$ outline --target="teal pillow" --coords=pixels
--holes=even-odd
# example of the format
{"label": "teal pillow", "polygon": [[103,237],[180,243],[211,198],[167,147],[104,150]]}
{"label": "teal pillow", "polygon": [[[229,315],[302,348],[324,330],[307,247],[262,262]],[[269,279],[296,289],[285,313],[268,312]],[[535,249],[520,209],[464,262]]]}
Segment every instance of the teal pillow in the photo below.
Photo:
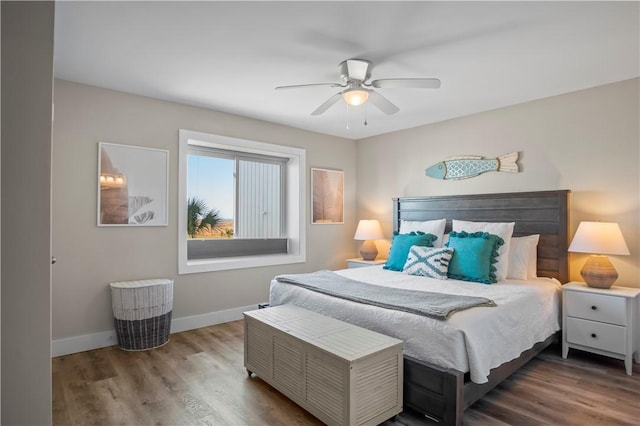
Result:
{"label": "teal pillow", "polygon": [[419,232],[411,232],[407,234],[399,234],[398,232],[394,232],[392,242],[387,261],[383,268],[395,271],[403,271],[404,266],[408,257],[409,251],[412,246],[423,246],[432,247],[432,243],[438,238],[432,234],[427,234],[417,231]]}
{"label": "teal pillow", "polygon": [[497,282],[496,275],[496,267],[493,265],[497,262],[498,252],[498,248],[504,244],[503,238],[484,232],[480,232],[468,233],[464,231],[458,232],[453,231],[449,233],[449,241],[446,246],[455,249],[449,265],[447,276],[453,279],[489,284]]}

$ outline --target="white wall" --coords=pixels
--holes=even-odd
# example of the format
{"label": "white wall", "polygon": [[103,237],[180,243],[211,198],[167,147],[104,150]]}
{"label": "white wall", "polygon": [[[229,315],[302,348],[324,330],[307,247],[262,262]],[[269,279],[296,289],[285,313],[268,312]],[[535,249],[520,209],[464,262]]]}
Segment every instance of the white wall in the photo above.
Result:
{"label": "white wall", "polygon": [[[64,81],[55,80],[55,113],[53,153],[53,250],[58,260],[53,272],[53,326],[54,354],[57,342],[72,345],[79,342],[59,340],[70,338],[83,338],[86,342],[104,339],[103,335],[94,335],[114,329],[108,282],[167,276],[175,280],[173,315],[184,327],[190,317],[201,316],[192,321],[226,319],[238,313],[237,309],[267,301],[270,280],[277,274],[346,267],[345,259],[354,256],[353,239],[356,221],[355,206],[355,142],[222,113]],[[307,168],[320,167],[345,170],[345,225],[310,225],[310,197],[307,193],[307,263],[184,275],[177,275],[178,159],[178,132],[180,128],[303,148],[307,150]],[[97,146],[99,141],[165,149],[170,150],[169,227],[96,227]],[[305,189],[310,187],[308,169]],[[105,343],[95,342],[94,347]]]}
{"label": "white wall", "polygon": [[[391,217],[392,197],[407,196],[488,193],[564,189],[571,189],[571,237],[581,220],[619,222],[632,256],[610,256],[620,276],[616,284],[640,287],[640,189],[639,78],[625,81],[420,127],[357,141],[357,202],[359,218],[369,217],[380,219],[386,235],[390,237],[392,229]],[[512,151],[519,151],[521,172],[516,174],[490,172],[467,180],[437,180],[424,175],[425,168],[446,158],[458,155],[479,155],[490,159]],[[572,280],[581,280],[579,273],[587,255],[571,254],[570,275]],[[380,242],[380,257],[384,257],[389,243]]]}
{"label": "white wall", "polygon": [[2,326],[1,387],[2,425],[44,425],[51,424],[51,313],[50,181],[51,175],[51,140],[54,2],[2,2],[2,221],[1,225],[2,261]]}

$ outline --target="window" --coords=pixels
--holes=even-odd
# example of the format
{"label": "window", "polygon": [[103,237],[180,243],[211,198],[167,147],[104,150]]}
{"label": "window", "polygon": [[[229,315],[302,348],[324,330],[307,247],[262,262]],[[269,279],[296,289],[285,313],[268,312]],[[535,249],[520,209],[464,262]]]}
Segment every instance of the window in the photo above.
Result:
{"label": "window", "polygon": [[187,157],[187,260],[281,253],[287,253],[287,238],[284,230],[285,216],[286,165],[288,158],[259,155],[209,148],[189,147]]}
{"label": "window", "polygon": [[179,245],[179,274],[300,262],[305,262],[304,225],[305,151],[301,149],[184,130],[180,130]]}

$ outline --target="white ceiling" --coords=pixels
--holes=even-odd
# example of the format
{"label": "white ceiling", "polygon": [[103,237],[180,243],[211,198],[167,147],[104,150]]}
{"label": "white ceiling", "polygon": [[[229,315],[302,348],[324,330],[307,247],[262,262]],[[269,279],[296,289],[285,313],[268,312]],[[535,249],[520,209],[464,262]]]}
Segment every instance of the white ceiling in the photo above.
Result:
{"label": "white ceiling", "polygon": [[[55,74],[58,78],[217,110],[332,135],[358,139],[640,76],[639,2],[472,2],[56,2]],[[323,87],[276,91],[275,86],[340,81],[337,65],[347,58],[364,58],[374,62],[372,78],[437,77],[443,82],[440,89],[377,89],[401,110],[389,117],[370,105],[349,108],[341,101],[321,116],[310,116],[311,112],[339,89]],[[363,125],[366,111],[368,125]]]}

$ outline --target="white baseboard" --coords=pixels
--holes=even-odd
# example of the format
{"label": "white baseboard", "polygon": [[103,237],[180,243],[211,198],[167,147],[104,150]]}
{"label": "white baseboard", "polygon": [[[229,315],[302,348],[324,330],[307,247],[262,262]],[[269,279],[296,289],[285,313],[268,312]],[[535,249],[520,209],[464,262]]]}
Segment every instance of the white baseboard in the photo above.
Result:
{"label": "white baseboard", "polygon": [[[53,357],[66,355],[110,346],[117,344],[117,339],[115,329],[107,331],[53,340],[52,339],[51,352]],[[242,313],[246,311],[257,309],[257,304],[235,308],[198,315],[173,319],[171,325],[171,333],[185,331],[242,319]]]}
{"label": "white baseboard", "polygon": [[185,331],[228,322],[239,320],[243,318],[243,312],[257,309],[257,304],[241,307],[240,307],[193,316],[180,318],[172,320],[171,333]]}
{"label": "white baseboard", "polygon": [[65,338],[52,340],[51,351],[52,357],[60,356],[115,345],[117,341],[115,329],[114,330]]}

